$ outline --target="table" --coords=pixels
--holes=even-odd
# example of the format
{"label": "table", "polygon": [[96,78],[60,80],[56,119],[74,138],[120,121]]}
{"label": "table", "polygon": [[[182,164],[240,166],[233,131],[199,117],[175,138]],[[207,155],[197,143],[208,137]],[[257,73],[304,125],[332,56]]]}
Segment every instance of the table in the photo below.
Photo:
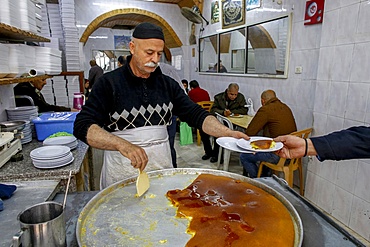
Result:
{"label": "table", "polygon": [[227,117],[233,124],[240,127],[244,129],[244,130],[247,129],[248,125],[249,125],[253,118],[253,116],[245,115],[241,116],[243,117]]}

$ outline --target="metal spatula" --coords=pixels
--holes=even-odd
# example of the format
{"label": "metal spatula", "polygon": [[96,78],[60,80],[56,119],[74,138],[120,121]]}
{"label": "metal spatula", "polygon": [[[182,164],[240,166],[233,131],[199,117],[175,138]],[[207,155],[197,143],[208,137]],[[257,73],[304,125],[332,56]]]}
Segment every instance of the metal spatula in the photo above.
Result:
{"label": "metal spatula", "polygon": [[148,176],[146,172],[144,171],[140,171],[139,169],[139,175],[136,182],[137,193],[139,197],[141,196],[149,189],[150,185]]}

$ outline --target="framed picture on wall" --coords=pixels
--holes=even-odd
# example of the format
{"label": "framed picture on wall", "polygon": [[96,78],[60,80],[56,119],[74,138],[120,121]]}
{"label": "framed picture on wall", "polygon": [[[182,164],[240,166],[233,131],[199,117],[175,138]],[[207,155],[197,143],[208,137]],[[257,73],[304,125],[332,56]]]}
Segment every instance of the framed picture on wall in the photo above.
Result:
{"label": "framed picture on wall", "polygon": [[220,10],[219,4],[219,0],[212,0],[211,5],[211,24],[213,24],[219,22]]}
{"label": "framed picture on wall", "polygon": [[114,35],[114,45],[115,49],[127,49],[125,50],[129,49],[129,43],[131,39],[131,36],[123,36],[125,35],[120,36]]}
{"label": "framed picture on wall", "polygon": [[257,8],[260,8],[261,6],[261,1],[263,0],[247,0],[247,11]]}
{"label": "framed picture on wall", "polygon": [[245,24],[245,0],[221,0],[222,2],[222,27],[223,29],[237,26]]}

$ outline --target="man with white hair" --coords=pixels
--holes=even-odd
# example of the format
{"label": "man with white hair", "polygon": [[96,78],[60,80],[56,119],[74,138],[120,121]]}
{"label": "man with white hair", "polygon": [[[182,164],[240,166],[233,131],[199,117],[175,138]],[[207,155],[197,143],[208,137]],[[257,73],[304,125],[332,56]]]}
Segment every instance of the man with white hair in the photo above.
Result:
{"label": "man with white hair", "polygon": [[135,29],[129,46],[131,55],[127,57],[126,65],[105,74],[98,79],[86,103],[76,118],[74,125],[74,135],[92,147],[104,150],[104,159],[101,176],[100,187],[104,188],[114,183],[137,174],[134,168],[148,171],[172,167],[171,157],[166,126],[170,123],[172,115],[177,115],[182,121],[186,121],[189,125],[200,129],[209,134],[217,137],[226,136],[249,139],[247,135],[241,132],[231,130],[218,122],[216,118],[203,109],[197,104],[191,101],[184,91],[175,80],[163,74],[158,64],[164,51],[164,35],[160,27],[150,23],[141,23]]}

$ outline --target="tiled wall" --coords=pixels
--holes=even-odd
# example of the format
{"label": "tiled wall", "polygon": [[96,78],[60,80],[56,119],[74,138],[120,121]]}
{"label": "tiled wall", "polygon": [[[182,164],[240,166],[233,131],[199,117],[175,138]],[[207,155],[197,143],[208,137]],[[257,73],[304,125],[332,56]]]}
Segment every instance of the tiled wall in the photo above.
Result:
{"label": "tiled wall", "polygon": [[[316,25],[305,26],[303,22],[304,17],[305,1],[292,1],[284,1],[282,6],[277,5],[275,1],[263,1],[263,8],[283,9],[287,12],[293,11],[293,23],[288,79],[268,79],[247,77],[200,75],[192,70],[189,78],[198,80],[201,86],[209,91],[213,95],[224,90],[231,81],[239,83],[241,91],[245,96],[253,99],[257,109],[260,105],[260,93],[269,88],[274,89],[277,93],[278,97],[292,108],[299,129],[314,126],[314,135],[321,135],[333,131],[357,125],[370,125],[370,101],[369,97],[370,81],[370,29],[367,24],[370,17],[370,1],[353,0],[349,1],[325,1],[324,23]],[[330,161],[320,162],[314,157],[309,161],[306,182],[306,189],[305,196],[312,202],[368,240],[370,240],[370,194],[367,190],[370,186],[370,160]],[[297,66],[303,66],[303,74],[295,74],[293,69]],[[249,14],[247,11],[247,15],[260,18],[260,13]],[[220,29],[220,25],[211,28],[215,30]],[[205,1],[205,6],[209,5],[211,1]],[[266,17],[269,10],[262,14]],[[196,64],[196,60],[189,63]]]}
{"label": "tiled wall", "polygon": [[[367,25],[370,17],[370,1],[343,1],[326,1],[325,8],[325,13],[320,44],[320,55],[318,61],[318,68],[316,88],[315,92],[314,121],[315,134],[322,134],[356,125],[370,125],[370,97],[369,93],[370,85],[370,30]],[[368,240],[370,240],[370,194],[368,190],[370,186],[369,178],[370,174],[370,160],[326,161],[322,163],[314,159],[308,167],[306,196],[336,218]]]}

